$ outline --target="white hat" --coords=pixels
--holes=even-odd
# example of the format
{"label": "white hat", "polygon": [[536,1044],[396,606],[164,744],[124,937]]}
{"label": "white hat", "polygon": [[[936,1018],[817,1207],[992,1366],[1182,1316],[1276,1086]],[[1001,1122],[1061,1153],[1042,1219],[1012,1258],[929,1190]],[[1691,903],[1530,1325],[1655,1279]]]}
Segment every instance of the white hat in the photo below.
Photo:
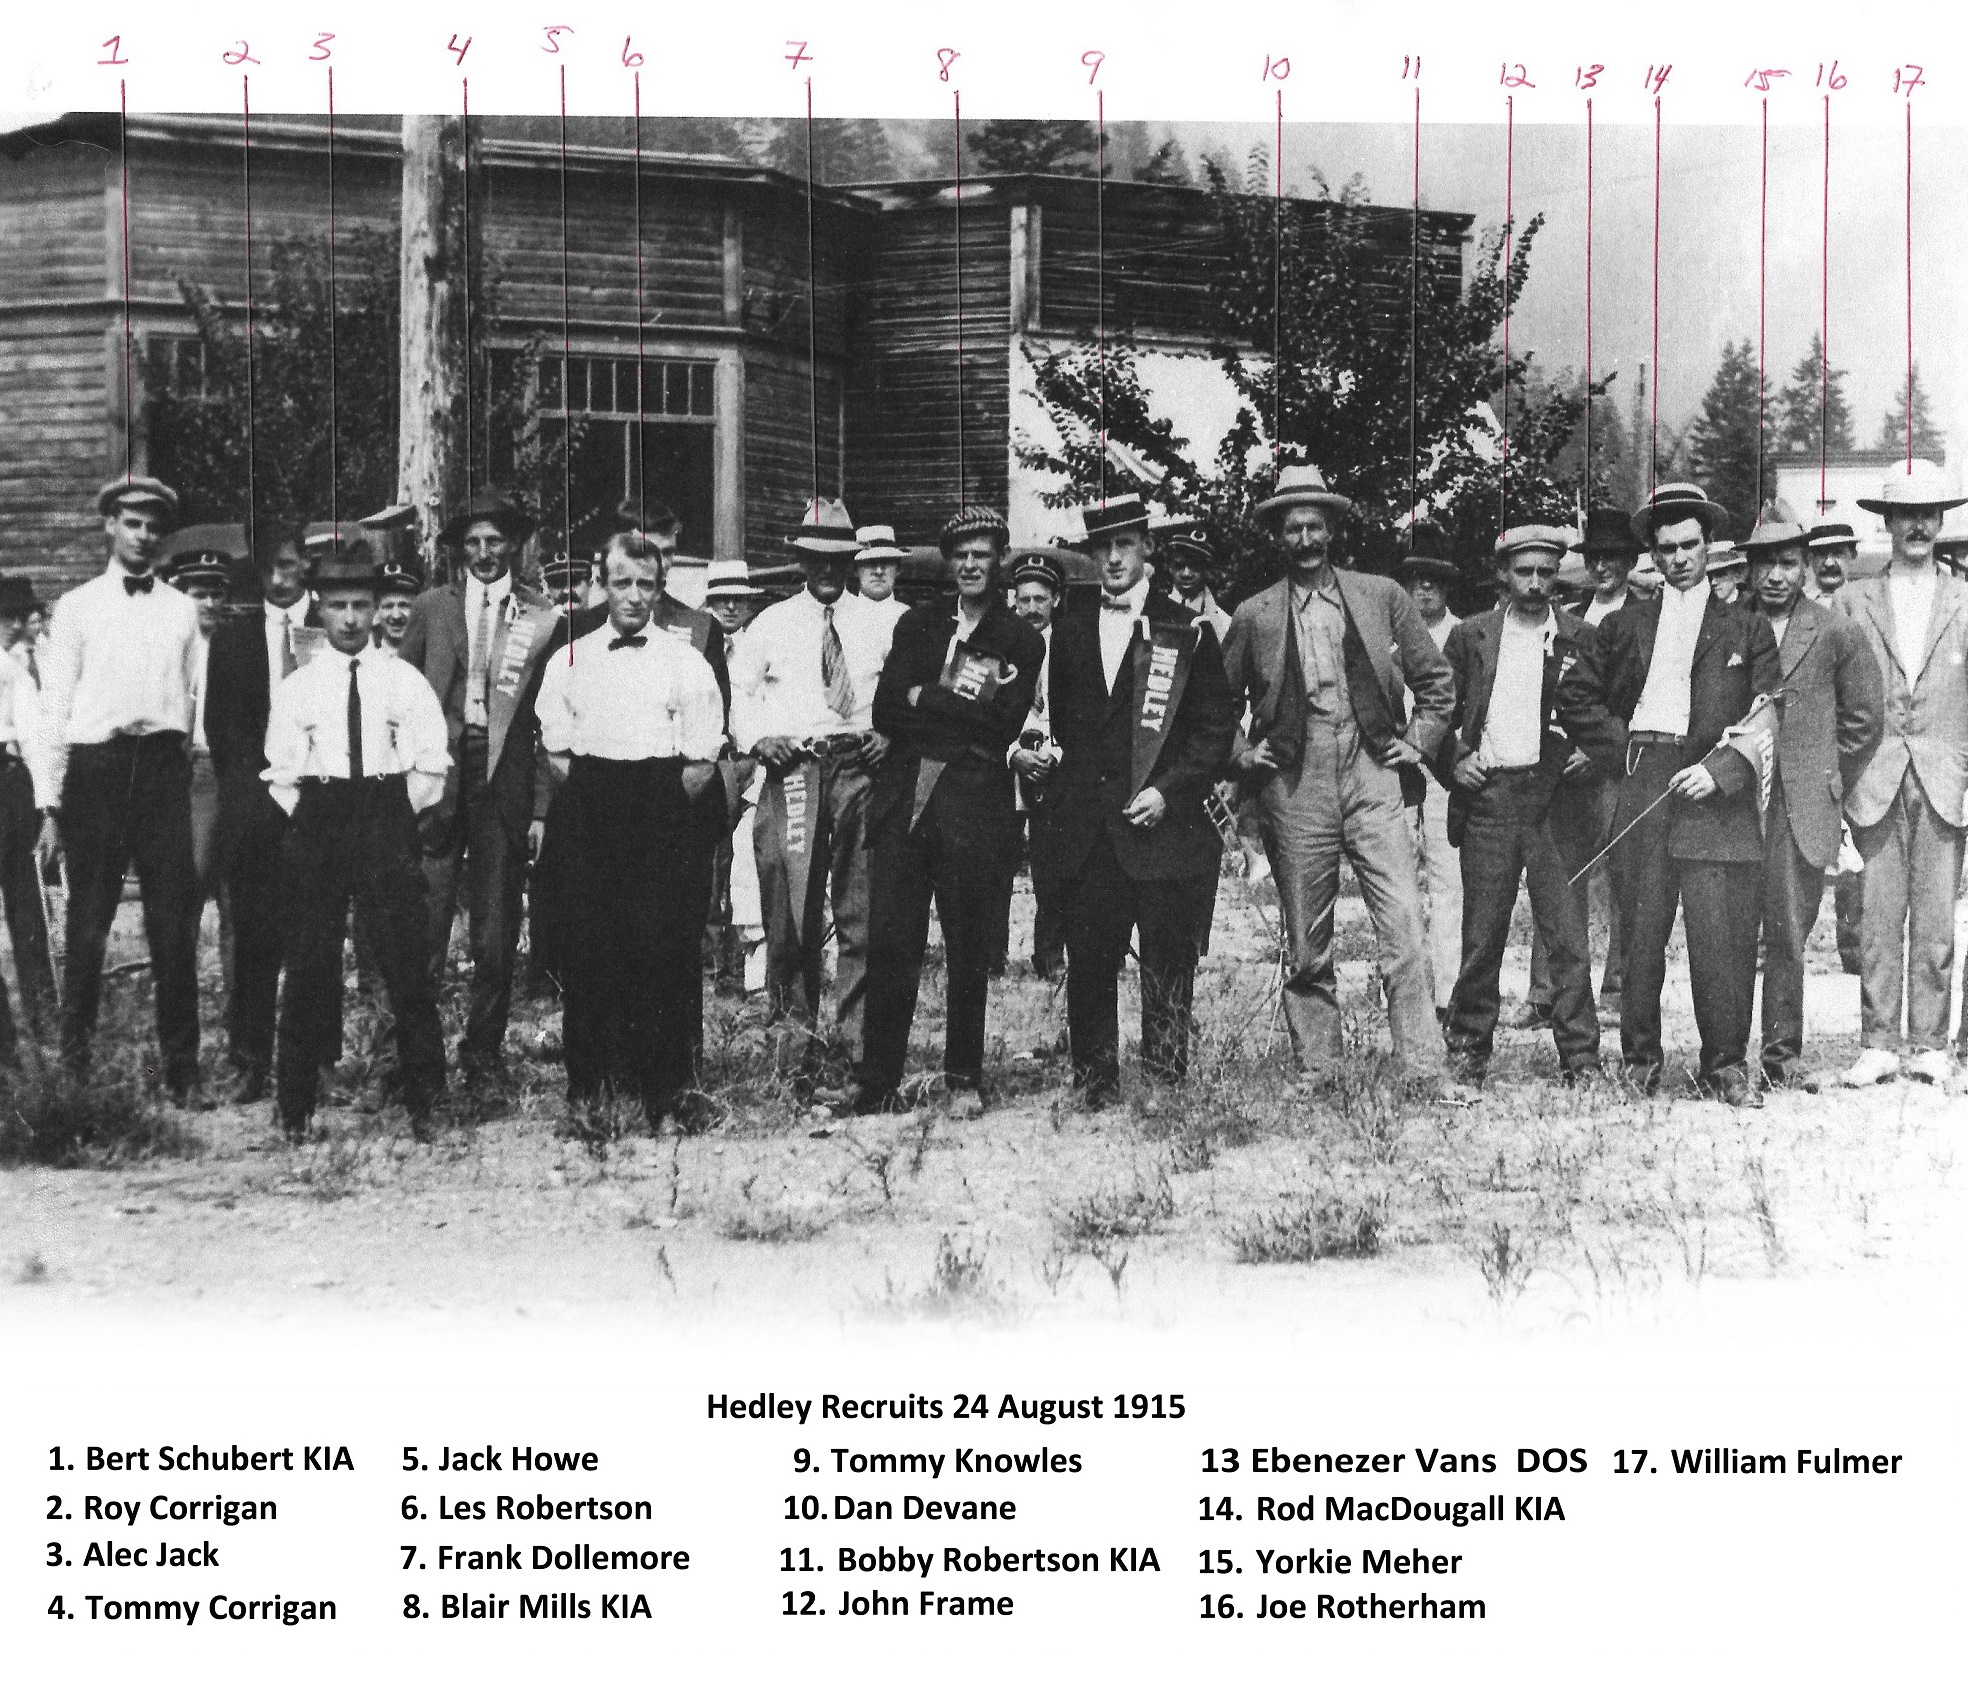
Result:
{"label": "white hat", "polygon": [[704,596],[707,601],[712,598],[749,596],[752,591],[747,563],[743,560],[713,560],[707,565],[706,574],[707,578]]}

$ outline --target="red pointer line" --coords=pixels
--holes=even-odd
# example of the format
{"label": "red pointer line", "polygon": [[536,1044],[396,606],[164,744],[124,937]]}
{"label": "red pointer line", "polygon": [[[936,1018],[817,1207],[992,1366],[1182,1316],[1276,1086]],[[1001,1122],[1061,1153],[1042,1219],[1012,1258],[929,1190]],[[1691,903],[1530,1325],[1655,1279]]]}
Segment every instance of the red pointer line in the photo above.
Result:
{"label": "red pointer line", "polygon": [[128,152],[127,147],[127,83],[119,79],[119,128],[121,172],[122,260],[124,326],[125,331],[123,361],[125,387],[123,396],[125,443],[126,480],[133,478],[133,457],[134,435],[132,369],[133,334],[131,307],[130,209]]}

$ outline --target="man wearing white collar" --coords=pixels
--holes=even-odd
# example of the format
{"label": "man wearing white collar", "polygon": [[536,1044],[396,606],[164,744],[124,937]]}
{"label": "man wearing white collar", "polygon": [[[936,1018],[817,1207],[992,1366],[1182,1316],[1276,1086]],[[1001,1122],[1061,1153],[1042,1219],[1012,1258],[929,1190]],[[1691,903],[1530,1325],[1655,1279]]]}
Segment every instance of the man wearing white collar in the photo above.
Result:
{"label": "man wearing white collar", "polygon": [[859,548],[853,560],[858,584],[857,596],[885,622],[891,637],[896,623],[909,608],[895,593],[898,570],[908,553],[899,546],[893,527],[876,524],[856,529],[856,537]]}

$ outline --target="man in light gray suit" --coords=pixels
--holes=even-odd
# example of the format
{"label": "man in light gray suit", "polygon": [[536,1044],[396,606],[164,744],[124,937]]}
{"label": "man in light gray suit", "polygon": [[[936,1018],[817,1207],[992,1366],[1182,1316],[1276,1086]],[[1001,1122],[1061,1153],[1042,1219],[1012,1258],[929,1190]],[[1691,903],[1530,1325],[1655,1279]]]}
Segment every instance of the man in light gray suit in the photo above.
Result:
{"label": "man in light gray suit", "polygon": [[1968,784],[1968,588],[1938,566],[1934,551],[1945,511],[1967,501],[1950,494],[1938,467],[1916,460],[1887,477],[1881,499],[1858,502],[1884,517],[1893,554],[1885,575],[1844,588],[1837,605],[1865,631],[1884,681],[1884,734],[1844,805],[1865,867],[1861,943],[1862,1050],[1842,1081],[1858,1089],[1894,1078],[1901,1070],[1903,1004],[1908,1074],[1943,1085],[1951,1074],[1947,1032],[1955,938],[1954,911],[1962,870]]}
{"label": "man in light gray suit", "polygon": [[1413,840],[1404,803],[1404,766],[1417,786],[1420,768],[1447,735],[1456,702],[1453,676],[1406,591],[1392,581],[1336,567],[1336,532],[1352,501],[1329,490],[1316,467],[1283,468],[1274,495],[1257,505],[1258,517],[1275,527],[1289,565],[1287,575],[1238,605],[1224,642],[1224,664],[1236,699],[1250,708],[1250,739],[1233,758],[1234,767],[1255,794],[1289,939],[1290,968],[1282,999],[1298,1066],[1314,1087],[1329,1083],[1341,1057],[1341,1025],[1332,953],[1333,922],[1342,852],[1356,872],[1377,937],[1394,1057],[1405,1072],[1443,1100],[1468,1103],[1476,1093],[1449,1080],[1435,1004]]}

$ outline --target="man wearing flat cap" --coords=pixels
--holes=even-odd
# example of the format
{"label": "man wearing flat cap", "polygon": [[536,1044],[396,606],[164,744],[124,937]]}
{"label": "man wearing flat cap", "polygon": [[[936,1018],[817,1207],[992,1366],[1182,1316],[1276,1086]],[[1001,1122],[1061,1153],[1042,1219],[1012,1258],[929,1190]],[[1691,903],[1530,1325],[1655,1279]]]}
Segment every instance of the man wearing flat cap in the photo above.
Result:
{"label": "man wearing flat cap", "polygon": [[946,957],[947,1013],[943,1074],[952,1113],[966,1117],[980,1113],[993,912],[1006,864],[1016,859],[1016,818],[1011,774],[1006,759],[1030,708],[1046,650],[1037,635],[1005,606],[997,579],[1010,536],[1002,516],[985,505],[966,505],[942,529],[939,544],[959,595],[954,609],[917,605],[898,622],[875,696],[874,729],[892,744],[869,801],[870,891],[868,984],[862,1069],[855,1106],[866,1111],[894,1106],[904,1075],[933,900],[942,926]]}
{"label": "man wearing flat cap", "polygon": [[473,966],[468,1016],[458,1058],[469,1091],[498,1098],[505,1078],[503,1056],[528,856],[536,851],[551,785],[538,758],[535,704],[541,663],[552,642],[558,613],[514,579],[519,550],[532,531],[531,519],[516,501],[496,488],[479,492],[440,530],[439,541],[463,555],[465,580],[428,589],[417,600],[397,656],[423,673],[444,709],[453,752],[442,798],[421,822],[430,908],[427,949],[432,959],[432,981],[440,987],[461,888],[469,922]]}
{"label": "man wearing flat cap", "polygon": [[1677,909],[1684,918],[1690,981],[1701,1045],[1698,1087],[1733,1106],[1761,1107],[1761,1093],[1746,1063],[1754,992],[1763,846],[1757,765],[1731,734],[1778,693],[1782,679],[1774,633],[1760,612],[1713,598],[1706,571],[1708,546],[1728,517],[1691,482],[1657,487],[1634,522],[1665,582],[1659,600],[1628,604],[1600,625],[1607,704],[1629,728],[1612,836],[1626,965],[1620,1038],[1629,1082],[1649,1095],[1659,1088],[1663,1066],[1660,1007],[1669,941]]}
{"label": "man wearing flat cap", "polygon": [[141,476],[111,480],[97,496],[112,559],[104,573],[64,594],[56,607],[43,662],[43,735],[37,792],[47,814],[40,837],[44,858],[64,857],[68,886],[60,1045],[71,1071],[87,1072],[98,1014],[103,959],[129,865],[136,865],[149,946],[164,1085],[182,1106],[205,1106],[198,1084],[197,934],[198,890],[192,852],[189,745],[200,630],[194,602],[154,576],[162,544],[177,510],[177,495],[161,482]]}
{"label": "man wearing flat cap", "polygon": [[1352,506],[1311,466],[1287,466],[1257,513],[1277,534],[1289,567],[1285,576],[1237,606],[1225,644],[1225,666],[1234,696],[1250,710],[1250,740],[1233,761],[1257,796],[1265,839],[1285,918],[1290,960],[1282,1001],[1297,1063],[1314,1089],[1330,1084],[1342,1057],[1342,1032],[1331,947],[1342,853],[1352,862],[1374,923],[1394,1055],[1406,1073],[1449,1101],[1468,1101],[1472,1093],[1447,1079],[1401,766],[1418,766],[1447,736],[1454,705],[1454,678],[1406,592],[1390,581],[1336,567],[1337,524]]}
{"label": "man wearing flat cap", "polygon": [[1626,732],[1606,706],[1599,677],[1597,636],[1552,597],[1568,541],[1562,530],[1533,524],[1509,528],[1497,539],[1496,556],[1505,602],[1460,624],[1449,637],[1446,655],[1458,689],[1454,728],[1438,757],[1438,774],[1451,789],[1449,838],[1459,846],[1463,881],[1462,964],[1449,1006],[1447,1041],[1453,1071],[1466,1083],[1480,1086],[1488,1069],[1500,999],[1499,974],[1520,884],[1528,889],[1534,920],[1546,946],[1551,980],[1550,1022],[1564,1081],[1572,1083],[1599,1067],[1599,1028],[1591,991],[1585,894],[1570,879],[1548,819],[1562,783],[1615,760]]}
{"label": "man wearing flat cap", "polygon": [[894,628],[875,606],[846,593],[847,574],[862,548],[843,504],[815,498],[789,540],[806,583],[800,592],[760,612],[736,639],[731,656],[733,744],[765,772],[752,834],[766,938],[766,987],[781,1062],[810,1090],[822,1064],[821,1000],[826,909],[831,906],[836,944],[835,1009],[837,1035],[852,1067],[861,1061],[868,976],[870,883],[869,804],[891,743],[875,725],[877,689]]}
{"label": "man wearing flat cap", "polygon": [[1886,574],[1846,587],[1836,606],[1858,624],[1877,662],[1884,692],[1883,738],[1842,803],[1864,865],[1861,931],[1861,1051],[1843,1081],[1859,1089],[1896,1077],[1901,1070],[1927,1082],[1947,1083],[1952,1072],[1947,1031],[1955,947],[1955,908],[1962,872],[1968,773],[1968,587],[1940,569],[1933,550],[1947,512],[1963,503],[1934,464],[1918,460],[1887,475],[1881,497],[1858,502],[1883,517],[1893,550]]}
{"label": "man wearing flat cap", "polygon": [[1774,510],[1761,519],[1745,543],[1754,597],[1777,637],[1782,675],[1782,716],[1775,740],[1769,798],[1764,817],[1762,1036],[1761,1068],[1766,1084],[1777,1089],[1796,1084],[1804,1036],[1804,947],[1817,920],[1827,868],[1836,862],[1841,838],[1841,801],[1850,793],[1879,744],[1883,714],[1882,680],[1876,660],[1859,626],[1837,608],[1820,607],[1803,595],[1808,553],[1805,528]]}
{"label": "man wearing flat cap", "polygon": [[1101,605],[1064,613],[1048,650],[1046,690],[1051,732],[1061,756],[1046,785],[1050,807],[1034,820],[1034,863],[1060,897],[1067,939],[1067,1006],[1074,1088],[1096,1108],[1115,1099],[1120,1085],[1117,985],[1133,936],[1139,931],[1143,1071],[1160,1082],[1179,1082],[1187,1071],[1194,975],[1223,849],[1204,802],[1228,759],[1237,721],[1214,632],[1187,607],[1151,590],[1148,579],[1149,525],[1143,502],[1130,494],[1084,512],[1087,547],[1100,573]]}
{"label": "man wearing flat cap", "polygon": [[[39,720],[38,693],[32,657],[16,640],[36,602],[32,582],[24,576],[0,576],[0,887],[18,981],[23,1019],[31,1036],[45,1042],[54,1038],[57,1021],[57,999],[34,849],[40,826],[30,755],[35,754]],[[17,1059],[17,1034],[4,985],[0,983],[0,1065]]]}

